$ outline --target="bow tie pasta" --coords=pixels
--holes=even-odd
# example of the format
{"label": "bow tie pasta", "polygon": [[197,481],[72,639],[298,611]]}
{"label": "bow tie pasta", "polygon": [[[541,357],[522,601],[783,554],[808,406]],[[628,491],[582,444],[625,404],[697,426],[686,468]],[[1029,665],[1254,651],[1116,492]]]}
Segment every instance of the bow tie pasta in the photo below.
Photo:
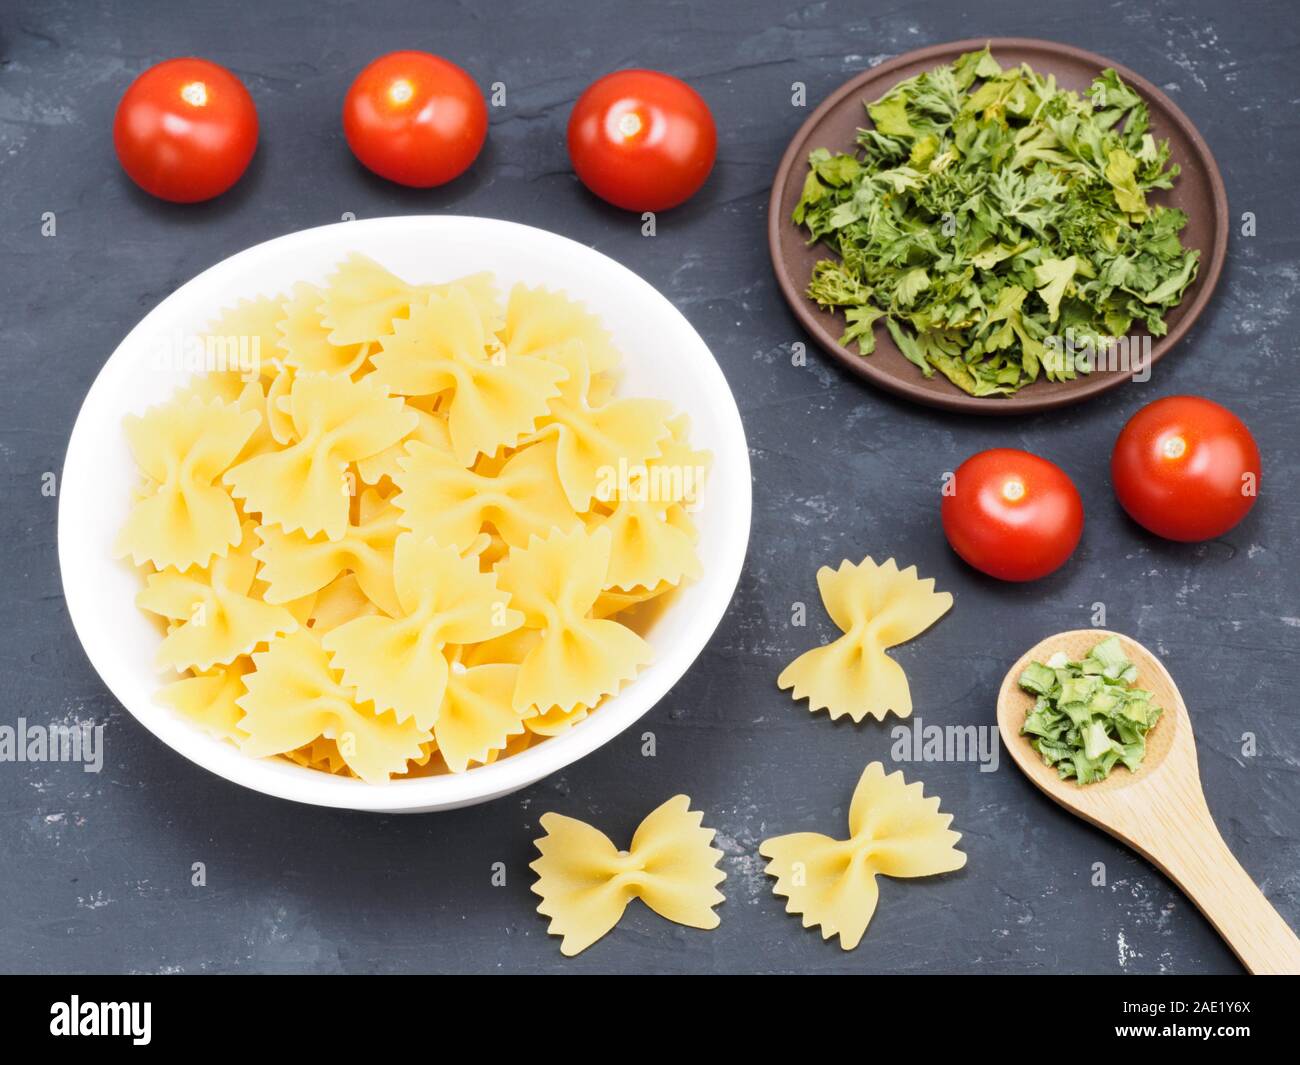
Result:
{"label": "bow tie pasta", "polygon": [[487,272],[435,284],[411,284],[365,256],[352,254],[318,285],[302,280],[284,294],[243,300],[218,315],[202,336],[206,351],[238,354],[197,373],[167,402],[126,419],[126,438],[143,478],[115,550],[141,569],[145,584],[136,601],[162,628],[157,664],[172,673],[157,699],[193,725],[255,757],[279,756],[311,770],[382,783],[394,778],[466,771],[523,751],[580,724],[649,664],[653,653],[642,634],[659,602],[700,573],[692,520],[709,455],[690,448],[688,422],[662,400],[617,395],[618,350],[596,316],[562,292],[516,284],[504,306]]}
{"label": "bow tie pasta", "polygon": [[638,827],[627,851],[619,851],[606,835],[587,823],[555,813],[544,814],[540,822],[547,835],[535,842],[541,856],[529,866],[539,875],[531,890],[542,898],[537,911],[550,919],[549,934],[562,936],[561,953],[570,957],[586,949],[616,926],[630,900],[637,897],[664,919],[708,931],[720,923],[714,907],[726,900],[717,887],[727,876],[717,865],[724,853],[711,845],[716,831],[702,826],[703,813],[690,810],[690,797],[678,794],[648,814]]}
{"label": "bow tie pasta", "polygon": [[914,566],[900,571],[893,558],[877,565],[869,556],[856,566],[845,559],[837,570],[824,565],[816,575],[825,610],[844,634],[829,644],[807,651],[787,666],[778,677],[778,687],[791,690],[795,700],[808,699],[810,712],[826,709],[834,720],[846,714],[856,723],[868,715],[882,721],[891,711],[904,718],[912,713],[910,687],[903,669],[884,652],[923,633],[953,606],[951,593],[935,591],[934,579],[920,579]]}
{"label": "bow tie pasta", "polygon": [[381,350],[372,357],[376,378],[391,392],[410,397],[443,396],[452,451],[461,465],[470,466],[480,454],[492,456],[502,447],[512,447],[547,413],[549,403],[559,395],[558,383],[568,375],[565,366],[533,356],[508,356],[492,345],[479,309],[465,288],[452,288],[447,294],[432,293],[424,300],[411,305],[408,319],[393,321],[393,335],[381,340]]}
{"label": "bow tie pasta", "polygon": [[124,424],[133,455],[146,480],[146,486],[119,535],[116,554],[120,557],[129,554],[138,566],[147,562],[161,569],[207,566],[215,555],[223,555],[240,537],[240,521],[233,499],[215,482],[234,461],[262,422],[261,413],[213,398],[209,403],[197,397],[177,399],[165,406],[151,409],[142,417],[128,416]]}
{"label": "bow tie pasta", "polygon": [[296,376],[286,401],[279,399],[280,409],[289,411],[293,428],[290,446],[254,457],[230,469],[222,480],[245,508],[262,514],[263,523],[281,525],[287,533],[301,530],[309,536],[321,533],[336,541],[346,530],[350,500],[349,464],[383,451],[415,428],[417,417],[399,400],[369,381],[356,382],[338,375],[319,373]]}
{"label": "bow tie pasta", "polygon": [[804,928],[820,926],[824,940],[838,935],[844,951],[858,946],[879,901],[876,877],[915,878],[955,871],[966,865],[966,855],[955,847],[961,836],[950,828],[953,816],[939,812],[939,797],[924,797],[922,782],[906,783],[901,772],[886,774],[880,762],[867,765],[854,792],[849,811],[849,839],[839,840],[809,831],[769,838],[760,845],[760,854],[769,860],[764,872],[777,879],[772,891],[787,898],[786,911],[802,915]]}

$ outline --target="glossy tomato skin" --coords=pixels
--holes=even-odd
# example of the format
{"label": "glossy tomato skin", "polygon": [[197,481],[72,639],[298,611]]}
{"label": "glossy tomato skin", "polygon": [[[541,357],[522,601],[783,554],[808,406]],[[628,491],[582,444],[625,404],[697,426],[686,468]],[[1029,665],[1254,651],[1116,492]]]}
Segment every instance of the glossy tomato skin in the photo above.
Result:
{"label": "glossy tomato skin", "polygon": [[151,195],[173,202],[189,203],[210,199],[226,191],[243,175],[257,148],[259,126],[255,104],[241,81],[226,68],[203,59],[190,57],[167,60],[143,72],[129,87],[118,105],[114,125],[114,146],[121,165],[134,182]]}
{"label": "glossy tomato skin", "polygon": [[941,512],[944,532],[955,552],[971,566],[995,578],[1017,582],[1035,580],[1055,571],[1071,556],[1081,537],[1084,521],[1083,503],[1072,481],[1058,466],[1040,457],[1018,449],[994,449],[972,455],[955,472],[952,486],[942,497]]}
{"label": "glossy tomato skin", "polygon": [[488,118],[486,105],[478,86],[464,69],[445,59],[422,51],[399,51],[380,56],[363,69],[351,85],[343,105],[343,124],[346,140],[359,162],[381,177],[409,187],[429,188],[448,183],[468,169],[480,152],[487,136]]}
{"label": "glossy tomato skin", "polygon": [[1195,542],[1218,537],[1238,524],[1255,504],[1261,473],[1260,452],[1248,428],[1233,412],[1210,400],[1194,396],[1172,396],[1157,400],[1137,411],[1118,436],[1111,460],[1112,479],[1120,505],[1140,525],[1159,536],[1176,541]]}
{"label": "glossy tomato skin", "polygon": [[578,100],[568,122],[568,149],[575,173],[591,192],[617,207],[637,212],[665,210],[683,203],[698,191],[712,170],[716,156],[717,136],[713,117],[703,98],[684,81],[663,73],[646,70],[625,70],[606,75],[590,85]]}

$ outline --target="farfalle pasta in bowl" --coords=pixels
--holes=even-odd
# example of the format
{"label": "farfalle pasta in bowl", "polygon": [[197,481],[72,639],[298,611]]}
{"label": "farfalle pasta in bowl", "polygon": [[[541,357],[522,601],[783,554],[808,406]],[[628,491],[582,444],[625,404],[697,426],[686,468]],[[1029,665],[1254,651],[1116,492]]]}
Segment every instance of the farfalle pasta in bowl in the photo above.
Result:
{"label": "farfalle pasta in bowl", "polygon": [[648,710],[685,671],[722,616],[737,580],[749,529],[749,471],[740,419],[716,363],[688,323],[647,284],[596,252],[540,230],[476,218],[411,218],[328,226],[260,245],[202,274],[161,304],[121,344],[90,392],[69,448],[60,507],[60,557],[70,611],[91,660],[127,709],[171,745],[207,768],[260,790],[308,802],[377,810],[425,810],[468,804],[516,789],[591,751]]}

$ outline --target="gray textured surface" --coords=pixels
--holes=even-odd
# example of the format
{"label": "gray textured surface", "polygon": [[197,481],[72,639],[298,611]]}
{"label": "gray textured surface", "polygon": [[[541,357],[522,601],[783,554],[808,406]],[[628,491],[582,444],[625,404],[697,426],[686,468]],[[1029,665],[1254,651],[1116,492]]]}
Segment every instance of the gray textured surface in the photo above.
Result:
{"label": "gray textured surface", "polygon": [[[922,882],[883,882],[880,910],[860,948],[845,954],[783,913],[754,852],[765,835],[804,829],[839,831],[861,766],[890,754],[887,728],[814,719],[773,685],[781,664],[831,629],[815,606],[808,630],[787,626],[792,601],[814,601],[814,572],[821,563],[895,553],[956,594],[956,609],[923,639],[901,650],[921,718],[938,723],[992,723],[994,690],[1010,660],[1046,633],[1086,625],[1093,602],[1106,603],[1109,624],[1158,649],[1191,702],[1208,800],[1228,842],[1289,922],[1300,925],[1300,728],[1295,707],[1298,588],[1295,334],[1300,321],[1297,221],[1297,22],[1284,3],[1043,4],[703,3],[601,5],[580,16],[558,4],[266,3],[233,15],[223,5],[192,3],[4,3],[0,8],[0,359],[0,540],[4,628],[0,628],[0,718],[106,722],[107,764],[98,777],[71,765],[0,765],[0,969],[28,971],[696,971],[1233,972],[1237,964],[1193,908],[1150,866],[1039,797],[1006,759],[994,774],[964,762],[910,767],[955,816],[971,860],[963,873]],[[297,807],[238,789],[185,762],[133,723],[87,665],[64,609],[56,561],[56,501],[40,494],[42,473],[58,470],[80,401],[103,360],[146,310],[196,272],[253,243],[351,212],[364,216],[445,211],[501,217],[557,230],[618,258],[668,294],[711,345],[741,403],[755,465],[755,520],[749,561],[731,612],[697,665],[644,723],[658,735],[658,757],[641,757],[637,728],[557,777],[491,805],[442,815],[382,818]],[[860,68],[914,47],[980,34],[1046,36],[1106,53],[1163,86],[1199,126],[1221,162],[1234,215],[1256,213],[1258,236],[1233,239],[1226,275],[1208,314],[1152,380],[1060,414],[1019,420],[972,420],[915,409],[870,390],[813,355],[807,368],[791,367],[788,346],[802,338],[770,277],[764,234],[767,187],[782,149],[807,112],[789,106],[791,82],[806,81],[811,105]],[[635,903],[616,932],[577,959],[563,960],[527,889],[538,815],[551,809],[583,817],[624,839],[650,807],[679,790],[690,793],[727,852],[721,928],[710,934],[670,926]],[[569,174],[562,133],[571,102],[592,77],[626,64],[661,68],[692,80],[713,107],[720,129],[719,165],[704,192],[643,239],[633,218],[596,204]],[[1155,541],[1124,520],[1110,494],[1105,464],[1114,435],[1134,408],[1162,394],[1209,393],[1247,418],[1265,454],[1264,497],[1246,522],[1218,543],[1183,547]],[[194,51],[233,67],[261,110],[262,147],[237,190],[210,205],[180,209],[150,200],[127,182],[111,155],[111,113],[130,78],[155,60]],[[442,191],[412,193],[370,178],[350,158],[337,115],[350,76],[374,55],[400,46],[440,51],[510,92],[472,174]],[[971,452],[992,445],[1024,446],[1062,463],[1077,480],[1089,514],[1083,545],[1065,571],[1026,588],[982,580],[952,557],[937,526],[938,478]],[[190,887],[192,862],[207,863],[208,887]],[[44,211],[57,212],[58,237],[40,236]],[[505,888],[488,884],[495,861],[510,871]],[[1089,885],[1095,862],[1106,863],[1108,887]],[[1260,737],[1255,758],[1240,753],[1245,731]]]}

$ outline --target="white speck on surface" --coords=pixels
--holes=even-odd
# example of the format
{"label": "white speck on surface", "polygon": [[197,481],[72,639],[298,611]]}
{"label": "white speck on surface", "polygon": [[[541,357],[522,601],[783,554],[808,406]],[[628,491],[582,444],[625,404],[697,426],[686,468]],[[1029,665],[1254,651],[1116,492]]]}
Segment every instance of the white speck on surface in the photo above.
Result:
{"label": "white speck on surface", "polygon": [[1116,943],[1117,947],[1118,961],[1121,969],[1126,968],[1128,960],[1136,958],[1140,956],[1137,951],[1130,947],[1127,942],[1123,931],[1121,930],[1117,935]]}

